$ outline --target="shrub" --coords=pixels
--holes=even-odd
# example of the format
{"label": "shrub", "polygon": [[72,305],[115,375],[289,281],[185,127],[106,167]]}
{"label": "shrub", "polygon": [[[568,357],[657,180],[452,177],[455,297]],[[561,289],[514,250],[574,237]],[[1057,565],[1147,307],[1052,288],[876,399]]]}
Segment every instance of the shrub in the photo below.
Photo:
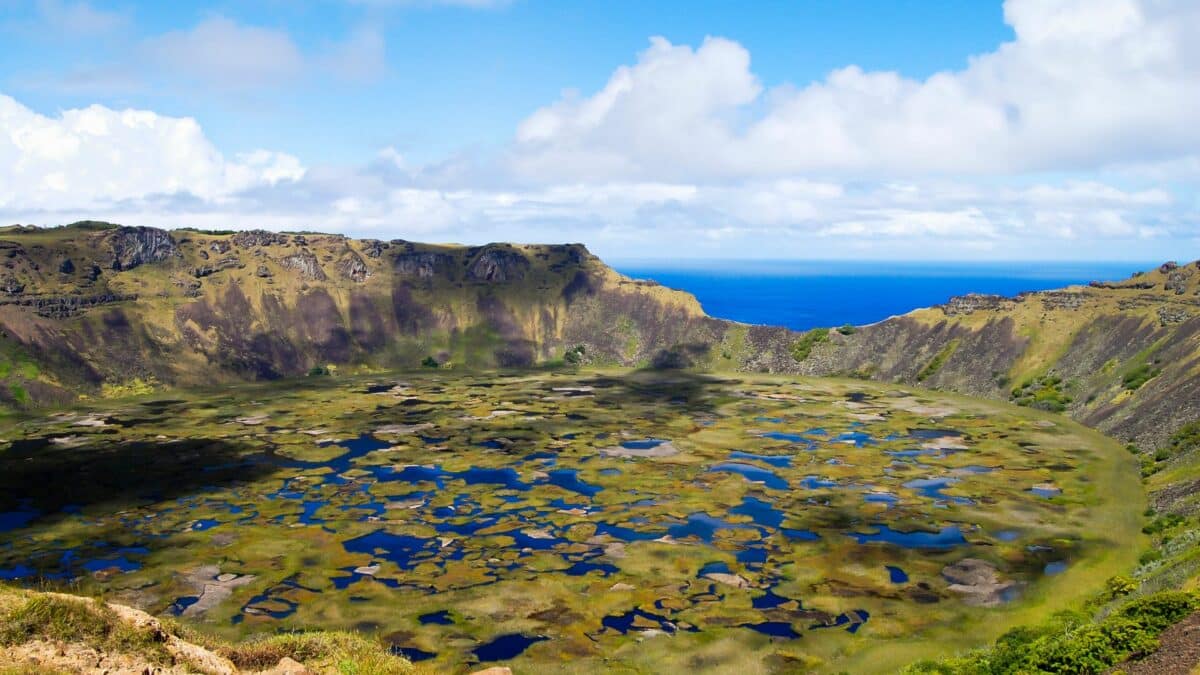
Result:
{"label": "shrub", "polygon": [[566,350],[564,354],[564,362],[569,365],[576,366],[581,364],[586,350],[583,345],[576,345]]}
{"label": "shrub", "polygon": [[1124,374],[1122,382],[1124,388],[1133,392],[1138,389],[1151,379],[1161,374],[1161,370],[1149,364],[1143,364]]}
{"label": "shrub", "polygon": [[794,359],[798,362],[803,362],[808,358],[815,346],[828,340],[829,332],[829,328],[816,328],[805,333],[791,346],[791,352]]}
{"label": "shrub", "polygon": [[421,365],[426,368],[440,368],[440,364],[437,359],[432,356],[427,356],[422,360]]}
{"label": "shrub", "polygon": [[1108,579],[1106,583],[1106,589],[1107,595],[1111,598],[1115,598],[1127,595],[1136,591],[1138,587],[1138,583],[1134,580],[1126,576],[1118,575]]}
{"label": "shrub", "polygon": [[850,324],[846,324],[836,329],[840,334],[848,336],[856,333],[858,328]]}

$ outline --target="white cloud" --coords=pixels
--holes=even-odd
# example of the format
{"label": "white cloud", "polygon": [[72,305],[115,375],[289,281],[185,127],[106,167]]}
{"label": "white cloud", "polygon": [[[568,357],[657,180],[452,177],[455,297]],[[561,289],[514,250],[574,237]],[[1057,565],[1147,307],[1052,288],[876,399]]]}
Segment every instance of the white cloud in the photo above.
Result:
{"label": "white cloud", "polygon": [[85,208],[162,193],[186,193],[215,201],[238,191],[300,179],[305,171],[293,156],[259,150],[229,161],[208,141],[195,119],[173,118],[142,110],[114,110],[99,105],[65,111],[55,118],[38,114],[9,97],[0,95],[0,209]]}
{"label": "white cloud", "polygon": [[[734,41],[714,37],[693,48],[655,38],[634,65],[617,68],[602,89],[587,95],[570,92],[524,119],[507,148],[495,156],[459,155],[423,166],[386,146],[359,168],[304,167],[292,156],[266,151],[221,155],[193,120],[95,106],[46,118],[0,96],[0,219],[50,223],[97,216],[140,224],[337,230],[359,235],[481,242],[491,240],[585,241],[602,253],[628,256],[1133,258],[1196,257],[1176,250],[1197,237],[1200,204],[1193,190],[1200,182],[1200,62],[1200,6],[1178,0],[1009,0],[1005,8],[1017,39],[975,59],[964,69],[919,80],[848,66],[804,87],[765,86],[753,72],[749,51]],[[167,52],[195,79],[215,82],[251,60],[256,68],[231,75],[242,86],[269,84],[311,67],[349,77],[375,77],[387,46],[370,26],[306,54],[284,33],[213,19],[171,38]]]}
{"label": "white cloud", "polygon": [[750,68],[750,54],[738,43],[711,37],[695,50],[656,38],[633,66],[620,67],[601,90],[587,97],[570,94],[529,116],[518,131],[513,164],[525,177],[592,179],[643,176],[682,178],[764,176],[817,171],[879,175],[939,172],[1004,173],[1027,171],[1095,169],[1110,164],[1160,160],[1200,152],[1200,58],[1200,4],[1186,0],[1008,0],[1004,11],[1017,39],[975,59],[965,68],[914,81],[895,72],[867,71],[852,65],[833,71],[824,80],[799,87],[763,88]]}

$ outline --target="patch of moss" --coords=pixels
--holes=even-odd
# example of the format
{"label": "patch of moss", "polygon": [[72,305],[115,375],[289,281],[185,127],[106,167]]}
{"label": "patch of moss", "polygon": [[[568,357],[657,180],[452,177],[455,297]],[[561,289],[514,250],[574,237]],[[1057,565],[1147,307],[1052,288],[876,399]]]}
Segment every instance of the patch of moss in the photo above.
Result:
{"label": "patch of moss", "polygon": [[1064,390],[1064,384],[1062,378],[1055,375],[1045,375],[1024,381],[1012,390],[1010,394],[1011,400],[1018,405],[1057,412],[1062,412],[1073,399]]}

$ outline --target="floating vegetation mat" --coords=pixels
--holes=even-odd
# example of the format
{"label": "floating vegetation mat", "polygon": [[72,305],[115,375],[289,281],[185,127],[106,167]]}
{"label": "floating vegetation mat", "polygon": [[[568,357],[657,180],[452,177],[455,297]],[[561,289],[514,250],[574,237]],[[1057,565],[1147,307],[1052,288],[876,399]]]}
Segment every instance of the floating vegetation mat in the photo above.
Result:
{"label": "floating vegetation mat", "polygon": [[319,628],[353,629],[379,635],[399,653],[449,671],[499,661],[524,669],[584,672],[621,667],[649,673],[670,662],[701,671],[786,671],[857,663],[856,672],[984,641],[1006,625],[1090,592],[1124,565],[1142,505],[1136,474],[1117,445],[1062,418],[1000,404],[862,382],[644,372],[455,374],[438,372],[334,378],[237,388],[176,398],[110,403],[5,423],[0,434],[0,580],[96,593],[230,637]]}

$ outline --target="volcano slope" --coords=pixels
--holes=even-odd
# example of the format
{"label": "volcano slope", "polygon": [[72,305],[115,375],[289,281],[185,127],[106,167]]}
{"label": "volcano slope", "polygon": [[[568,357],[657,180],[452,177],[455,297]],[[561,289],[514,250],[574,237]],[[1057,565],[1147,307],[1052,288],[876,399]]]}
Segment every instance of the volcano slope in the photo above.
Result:
{"label": "volcano slope", "polygon": [[657,672],[682,666],[701,672],[892,671],[912,659],[950,654],[986,643],[1007,628],[1074,606],[1135,564],[1144,504],[1133,457],[1119,445],[1060,416],[1001,403],[852,380],[703,375],[678,371],[458,372],[430,370],[388,375],[334,376],[93,403],[46,414],[18,414],[0,432],[8,445],[0,457],[0,576],[21,584],[61,586],[177,619],[214,639],[240,639],[287,630],[349,629],[381,639],[397,653],[441,671],[463,671],[502,662],[520,672]]}

